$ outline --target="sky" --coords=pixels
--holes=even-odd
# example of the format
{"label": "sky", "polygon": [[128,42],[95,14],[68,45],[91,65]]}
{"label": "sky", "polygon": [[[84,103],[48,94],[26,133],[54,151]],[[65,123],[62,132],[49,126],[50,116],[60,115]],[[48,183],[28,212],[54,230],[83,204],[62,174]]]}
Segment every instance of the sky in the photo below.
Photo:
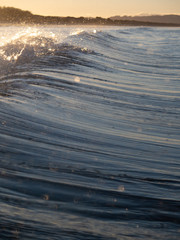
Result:
{"label": "sky", "polygon": [[71,16],[78,17],[82,16],[87,17],[97,17],[95,16],[104,17],[109,17],[117,15],[121,15],[122,16],[127,15],[131,15],[131,16],[143,14],[145,15],[150,14],[180,14],[180,0],[0,0],[0,6],[7,6],[19,8],[24,10],[28,10],[35,14],[55,16]]}

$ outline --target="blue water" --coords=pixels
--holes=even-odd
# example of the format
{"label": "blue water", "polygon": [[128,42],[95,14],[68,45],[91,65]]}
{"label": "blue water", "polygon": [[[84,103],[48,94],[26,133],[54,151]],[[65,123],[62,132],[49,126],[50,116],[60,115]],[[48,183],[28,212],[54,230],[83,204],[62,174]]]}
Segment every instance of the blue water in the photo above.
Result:
{"label": "blue water", "polygon": [[0,26],[0,33],[0,223],[0,239],[4,240],[8,239],[77,240],[116,240],[157,239],[168,240],[180,239],[180,28],[110,27],[36,27]]}

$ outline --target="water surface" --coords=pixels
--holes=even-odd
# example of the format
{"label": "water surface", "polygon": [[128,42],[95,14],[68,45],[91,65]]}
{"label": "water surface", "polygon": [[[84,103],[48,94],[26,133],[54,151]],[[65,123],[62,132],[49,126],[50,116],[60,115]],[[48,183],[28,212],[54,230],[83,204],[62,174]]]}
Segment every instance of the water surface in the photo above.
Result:
{"label": "water surface", "polygon": [[72,239],[83,240],[87,239],[114,240],[156,239],[171,240],[180,238],[180,130],[180,28],[110,27],[19,27],[0,27],[0,219],[0,239]]}

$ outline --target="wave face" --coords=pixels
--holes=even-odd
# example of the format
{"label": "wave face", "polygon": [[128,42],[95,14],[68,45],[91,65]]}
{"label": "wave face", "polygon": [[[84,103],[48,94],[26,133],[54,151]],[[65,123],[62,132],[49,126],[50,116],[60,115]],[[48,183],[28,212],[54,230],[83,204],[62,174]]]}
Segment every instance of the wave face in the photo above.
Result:
{"label": "wave face", "polygon": [[180,219],[179,211],[180,207],[180,96],[180,28],[170,28],[114,27],[110,28],[46,27],[29,28],[21,27],[0,27],[0,196],[0,239],[83,239],[107,240],[116,239],[179,239]]}

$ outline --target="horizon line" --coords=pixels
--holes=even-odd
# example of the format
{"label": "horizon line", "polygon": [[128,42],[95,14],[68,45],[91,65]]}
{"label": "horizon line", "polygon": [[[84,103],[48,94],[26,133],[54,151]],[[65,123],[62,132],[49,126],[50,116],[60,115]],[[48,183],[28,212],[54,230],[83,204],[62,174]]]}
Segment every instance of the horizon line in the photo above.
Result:
{"label": "horizon line", "polygon": [[173,15],[180,16],[180,13],[163,13],[165,14],[156,13],[152,14],[148,13],[137,13],[137,15],[121,14],[121,15],[119,14],[118,16],[118,14],[107,17],[105,17],[98,15],[93,17],[89,15],[90,16],[78,15],[80,16],[67,15],[65,16],[44,14],[34,13],[33,12],[29,10],[16,7],[8,6],[0,6],[0,8],[11,8],[18,9],[23,11],[27,11],[34,15],[38,15],[46,17],[72,17],[77,18],[81,17],[88,18],[94,18],[99,17],[103,18],[120,17],[143,17],[160,16],[164,16]]}

